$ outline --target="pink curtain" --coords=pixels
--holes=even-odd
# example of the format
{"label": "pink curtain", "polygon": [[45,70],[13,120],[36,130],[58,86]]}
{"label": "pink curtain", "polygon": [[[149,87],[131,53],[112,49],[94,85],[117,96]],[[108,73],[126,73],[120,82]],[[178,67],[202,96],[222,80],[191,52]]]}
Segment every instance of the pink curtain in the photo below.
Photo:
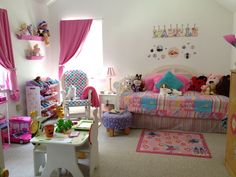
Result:
{"label": "pink curtain", "polygon": [[0,65],[1,65],[10,72],[7,80],[7,88],[11,90],[12,92],[11,96],[10,94],[12,100],[19,101],[20,97],[19,90],[17,83],[16,69],[15,66],[13,52],[12,46],[10,33],[10,29],[8,19],[7,11],[4,9],[0,9]]}
{"label": "pink curtain", "polygon": [[90,29],[92,23],[92,19],[88,19],[86,20],[64,20],[60,21],[60,49],[59,68],[59,78],[61,78],[63,72],[64,66],[75,54],[78,50],[79,48],[79,52],[81,51],[83,44],[85,40]]}

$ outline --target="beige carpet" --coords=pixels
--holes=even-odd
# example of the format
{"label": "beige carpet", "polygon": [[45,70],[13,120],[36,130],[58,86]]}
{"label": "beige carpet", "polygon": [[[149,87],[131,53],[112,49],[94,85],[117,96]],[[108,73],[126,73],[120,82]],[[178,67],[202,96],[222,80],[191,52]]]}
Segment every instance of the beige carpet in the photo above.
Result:
{"label": "beige carpet", "polygon": [[[229,176],[224,166],[224,158],[226,134],[214,134],[210,133],[204,134],[207,143],[212,154],[212,158],[208,159],[189,157],[169,155],[164,155],[144,153],[136,153],[136,146],[138,142],[141,130],[136,129],[132,129],[130,135],[127,136],[120,134],[120,136],[112,137],[107,136],[105,128],[102,125],[99,129],[99,153],[100,163],[98,168],[95,173],[95,177],[229,177]],[[29,144],[24,145],[12,144],[8,150],[4,152],[5,156],[5,164],[10,172],[10,177],[33,177],[33,162],[32,151],[33,145]]]}

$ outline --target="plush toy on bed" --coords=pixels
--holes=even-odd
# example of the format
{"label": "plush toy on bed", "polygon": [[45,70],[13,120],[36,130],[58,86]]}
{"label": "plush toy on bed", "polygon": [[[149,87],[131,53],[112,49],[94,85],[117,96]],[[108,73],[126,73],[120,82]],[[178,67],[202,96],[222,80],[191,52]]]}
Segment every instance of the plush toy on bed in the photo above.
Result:
{"label": "plush toy on bed", "polygon": [[142,79],[142,74],[136,74],[135,79],[134,77],[133,83],[131,87],[134,92],[140,92],[145,90],[144,87],[144,85]]}
{"label": "plush toy on bed", "polygon": [[182,92],[177,90],[178,89],[172,89],[168,88],[167,84],[162,84],[160,88],[160,93],[158,94],[163,95],[171,95],[178,96],[182,96]]}
{"label": "plush toy on bed", "polygon": [[168,88],[167,84],[162,84],[160,88],[160,90],[159,94],[162,95],[169,95],[171,93],[171,89]]}
{"label": "plush toy on bed", "polygon": [[219,82],[221,77],[220,75],[210,74],[208,77],[206,84],[207,85],[202,85],[201,89],[203,90],[201,92],[206,95],[212,95],[216,94],[216,86]]}
{"label": "plush toy on bed", "polygon": [[203,76],[195,77],[197,76],[193,76],[191,79],[191,84],[188,90],[192,91],[196,91],[201,92],[201,86],[206,84],[207,78],[207,77],[202,75]]}
{"label": "plush toy on bed", "polygon": [[133,82],[133,77],[129,76],[126,76],[125,78],[121,80],[120,87],[120,91],[119,91],[121,94],[127,92],[131,92],[132,90],[131,86]]}

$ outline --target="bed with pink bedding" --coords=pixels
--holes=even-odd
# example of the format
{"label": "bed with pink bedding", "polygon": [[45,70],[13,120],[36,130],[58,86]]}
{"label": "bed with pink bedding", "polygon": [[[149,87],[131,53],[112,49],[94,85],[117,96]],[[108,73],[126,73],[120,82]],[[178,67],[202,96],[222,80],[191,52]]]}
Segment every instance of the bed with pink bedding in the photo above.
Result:
{"label": "bed with pink bedding", "polygon": [[[208,132],[215,132],[222,133],[226,131],[221,124],[221,120],[225,118],[227,114],[228,106],[228,97],[220,95],[204,95],[199,92],[193,91],[188,91],[184,92],[182,96],[166,95],[162,95],[158,93],[151,91],[147,91],[143,92],[127,92],[120,95],[120,108],[125,109],[133,113],[133,122],[132,127],[135,128],[162,129],[168,129],[189,131]],[[176,70],[176,67],[173,73],[183,73],[186,75],[190,75],[185,70],[181,69]],[[167,68],[170,69],[169,65]]]}

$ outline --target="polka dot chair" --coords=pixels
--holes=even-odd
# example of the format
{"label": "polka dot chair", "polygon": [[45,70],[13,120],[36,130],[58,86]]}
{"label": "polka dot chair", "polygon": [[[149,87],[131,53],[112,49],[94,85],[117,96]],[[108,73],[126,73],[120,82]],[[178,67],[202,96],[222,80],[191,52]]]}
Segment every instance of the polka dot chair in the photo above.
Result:
{"label": "polka dot chair", "polygon": [[[62,86],[63,92],[62,90],[63,101],[65,116],[67,118],[69,118],[69,113],[70,115],[69,108],[70,107],[76,107],[81,106],[85,107],[85,117],[90,117],[91,96],[91,92],[89,92],[88,99],[81,99],[81,96],[85,88],[88,84],[88,79],[86,73],[80,70],[69,70],[64,73],[61,80]],[[76,89],[76,94],[74,99],[69,98],[67,97],[68,91],[71,86],[74,86]]]}

